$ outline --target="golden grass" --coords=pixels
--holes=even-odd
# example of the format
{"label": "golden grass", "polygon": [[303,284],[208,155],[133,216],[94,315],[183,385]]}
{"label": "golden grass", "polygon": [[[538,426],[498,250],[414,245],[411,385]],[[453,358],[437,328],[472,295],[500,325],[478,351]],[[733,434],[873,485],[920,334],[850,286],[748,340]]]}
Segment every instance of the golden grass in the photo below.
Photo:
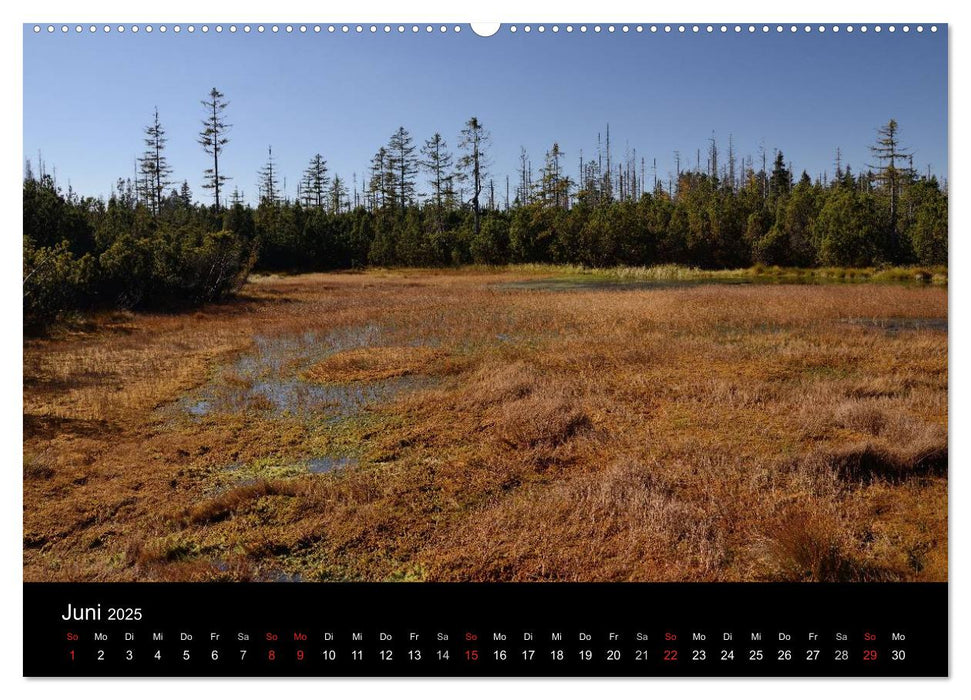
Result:
{"label": "golden grass", "polygon": [[325,383],[366,382],[432,372],[429,365],[443,356],[440,350],[426,347],[400,346],[396,347],[371,347],[357,348],[337,353],[309,368],[302,376],[309,381]]}
{"label": "golden grass", "polygon": [[857,282],[902,282],[948,284],[948,271],[945,266],[858,268],[836,267],[801,268],[770,266],[759,264],[749,268],[710,270],[673,264],[633,267],[592,268],[576,265],[523,264],[509,267],[529,274],[560,275],[630,280],[673,281],[706,280],[736,280],[753,279],[763,281],[821,282],[830,281]]}
{"label": "golden grass", "polygon": [[[881,328],[858,320],[943,319],[947,314],[946,288],[882,285],[705,285],[680,288],[509,290],[501,284],[550,271],[398,271],[253,278],[240,300],[185,315],[117,315],[93,320],[88,327],[24,342],[24,573],[26,580],[244,580],[296,575],[309,580],[947,580],[947,334],[918,323]],[[424,378],[351,414],[281,412],[253,388],[266,377],[245,373],[236,363],[274,347],[281,375],[313,387],[364,387],[391,379]],[[208,386],[239,398],[238,410],[191,417],[179,401]],[[300,466],[311,456],[349,453],[359,464],[317,475]],[[352,339],[314,358],[324,338]]]}

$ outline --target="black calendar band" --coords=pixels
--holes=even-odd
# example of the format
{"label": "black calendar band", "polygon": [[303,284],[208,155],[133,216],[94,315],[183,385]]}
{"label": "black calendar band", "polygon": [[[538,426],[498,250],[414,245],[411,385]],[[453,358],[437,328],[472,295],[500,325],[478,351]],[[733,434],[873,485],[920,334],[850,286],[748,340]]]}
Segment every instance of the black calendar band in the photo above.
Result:
{"label": "black calendar band", "polygon": [[796,584],[574,583],[494,584],[389,583],[306,583],[100,584],[24,583],[24,675],[29,676],[275,676],[343,677],[358,676],[805,676],[946,676],[948,672],[948,586],[943,583]]}

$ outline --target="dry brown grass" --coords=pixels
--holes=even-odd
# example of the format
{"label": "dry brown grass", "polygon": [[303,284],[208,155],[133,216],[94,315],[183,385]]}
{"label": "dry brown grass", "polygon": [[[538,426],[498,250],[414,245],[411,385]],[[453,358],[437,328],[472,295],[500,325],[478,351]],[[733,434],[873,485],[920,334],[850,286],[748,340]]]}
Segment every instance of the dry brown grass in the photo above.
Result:
{"label": "dry brown grass", "polygon": [[376,381],[396,377],[431,373],[435,370],[429,366],[442,357],[443,353],[433,348],[423,347],[400,346],[396,347],[364,347],[339,352],[312,366],[303,375],[306,380],[325,383],[362,382]]}
{"label": "dry brown grass", "polygon": [[[297,575],[305,579],[552,580],[947,580],[947,333],[923,327],[888,330],[851,320],[946,318],[946,289],[882,285],[720,286],[628,290],[506,291],[495,285],[527,275],[524,271],[451,273],[412,271],[255,278],[241,300],[182,316],[128,315],[97,319],[87,328],[24,343],[24,573],[27,580],[242,580]],[[423,381],[335,421],[321,408],[309,413],[280,413],[268,397],[251,392],[265,377],[242,371],[234,363],[275,343],[284,353],[345,336],[351,340],[318,358],[279,357],[280,373],[314,386],[366,387],[385,380],[423,377]],[[193,418],[180,409],[182,398],[206,385],[238,398],[237,410]],[[325,474],[301,472],[300,459],[352,450],[360,464]]]}

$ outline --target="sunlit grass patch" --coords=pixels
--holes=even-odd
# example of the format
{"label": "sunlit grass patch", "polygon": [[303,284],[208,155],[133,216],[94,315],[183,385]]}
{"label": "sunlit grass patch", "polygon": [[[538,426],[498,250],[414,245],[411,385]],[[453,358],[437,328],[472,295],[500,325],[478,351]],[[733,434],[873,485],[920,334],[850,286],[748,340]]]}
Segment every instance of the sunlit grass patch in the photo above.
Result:
{"label": "sunlit grass patch", "polygon": [[573,265],[525,264],[509,266],[511,270],[532,275],[557,275],[576,278],[593,278],[666,282],[677,281],[741,281],[764,282],[782,281],[796,283],[857,282],[878,282],[947,285],[948,271],[945,266],[908,266],[856,268],[846,267],[826,267],[802,268],[771,266],[757,264],[749,268],[727,269],[706,269],[674,264],[635,267],[627,266],[602,268]]}
{"label": "sunlit grass patch", "polygon": [[307,369],[301,376],[306,380],[323,383],[367,382],[418,374],[432,374],[438,369],[437,362],[446,356],[441,349],[421,346],[380,346],[349,349],[330,356]]}
{"label": "sunlit grass patch", "polygon": [[290,496],[294,495],[294,487],[284,481],[272,481],[262,480],[231,488],[211,498],[200,501],[186,510],[183,517],[187,523],[192,524],[217,522],[231,516],[239,509],[248,505],[254,501],[266,497],[281,495]]}

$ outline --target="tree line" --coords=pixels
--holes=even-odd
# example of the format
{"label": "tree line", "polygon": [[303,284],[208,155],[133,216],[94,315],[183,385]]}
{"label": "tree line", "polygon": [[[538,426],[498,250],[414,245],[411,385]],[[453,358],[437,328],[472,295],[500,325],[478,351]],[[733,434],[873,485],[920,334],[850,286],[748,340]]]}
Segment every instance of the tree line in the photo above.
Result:
{"label": "tree line", "polygon": [[167,137],[157,109],[144,132],[144,149],[132,177],[120,178],[107,200],[63,190],[43,165],[28,162],[24,180],[24,323],[40,325],[66,312],[94,307],[174,307],[217,300],[239,288],[251,270],[301,271],[380,266],[444,266],[468,264],[563,263],[591,266],[678,264],[708,268],[736,268],[756,264],[808,267],[816,266],[947,265],[947,190],[931,172],[918,173],[894,119],[879,128],[871,151],[873,163],[855,173],[836,149],[833,175],[796,174],[781,150],[740,158],[730,137],[724,154],[713,135],[691,162],[675,151],[675,170],[666,178],[657,178],[656,163],[628,149],[619,157],[611,149],[609,127],[589,158],[580,153],[571,167],[558,143],[553,143],[537,167],[522,148],[517,172],[498,181],[491,173],[490,134],[475,116],[462,125],[454,151],[440,132],[418,143],[402,126],[375,153],[360,181],[332,174],[322,153],[312,154],[292,196],[288,195],[271,149],[258,173],[258,203],[249,204],[221,165],[231,134],[226,97],[214,87],[202,104],[202,123],[197,142],[211,160],[202,177],[208,201],[196,201],[186,180],[177,184],[166,155]]}

